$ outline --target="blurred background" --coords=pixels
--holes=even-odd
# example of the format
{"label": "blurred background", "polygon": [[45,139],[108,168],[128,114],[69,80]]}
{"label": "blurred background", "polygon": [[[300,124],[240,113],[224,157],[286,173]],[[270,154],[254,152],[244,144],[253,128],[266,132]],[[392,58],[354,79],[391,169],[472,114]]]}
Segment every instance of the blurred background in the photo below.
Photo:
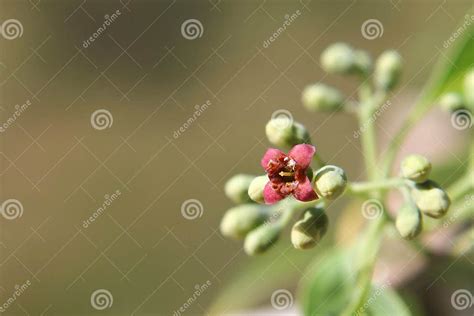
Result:
{"label": "blurred background", "polygon": [[[268,307],[274,289],[285,288],[296,295],[298,282],[306,278],[305,269],[315,256],[323,254],[329,243],[349,243],[364,221],[356,205],[351,209],[343,198],[328,210],[331,221],[327,243],[307,252],[293,250],[287,233],[276,248],[259,258],[248,258],[243,252],[241,243],[222,238],[218,228],[223,214],[232,204],[223,194],[224,183],[235,173],[261,174],[260,159],[268,145],[263,127],[277,109],[290,111],[294,119],[306,125],[322,158],[345,169],[351,181],[365,179],[358,140],[352,136],[358,125],[351,114],[309,114],[301,107],[300,93],[307,84],[322,81],[337,86],[349,97],[355,94],[358,82],[324,74],[319,64],[319,54],[329,44],[343,40],[376,56],[386,49],[398,49],[405,62],[402,84],[391,99],[392,106],[377,123],[382,148],[419,92],[438,58],[443,58],[445,42],[472,5],[472,1],[337,0],[289,1],[69,0],[1,0],[0,23],[15,18],[18,35],[11,39],[4,26],[0,55],[0,116],[7,126],[0,135],[1,202],[13,198],[21,204],[22,214],[13,219],[0,218],[0,296],[5,315],[173,315],[200,287],[200,297],[185,308],[188,315],[220,314],[283,313]],[[391,274],[387,263],[403,265],[410,260],[408,276],[399,278],[400,289],[417,315],[473,315],[451,308],[450,294],[474,278],[471,260],[431,254],[411,259],[414,251],[402,242],[387,243],[384,275]],[[462,170],[453,167],[465,158],[467,135],[445,123],[449,115],[437,110],[431,112],[403,145],[401,153],[416,152],[427,155],[441,171],[434,176],[443,184],[451,183]],[[372,40],[362,36],[361,25],[370,18],[380,20],[384,32]],[[90,298],[99,289],[113,304],[105,309],[95,308]],[[270,45],[263,44],[296,12],[297,16]],[[190,18],[197,28],[197,35],[181,29]],[[297,315],[297,304],[285,315]],[[182,212],[191,205],[194,214]]]}

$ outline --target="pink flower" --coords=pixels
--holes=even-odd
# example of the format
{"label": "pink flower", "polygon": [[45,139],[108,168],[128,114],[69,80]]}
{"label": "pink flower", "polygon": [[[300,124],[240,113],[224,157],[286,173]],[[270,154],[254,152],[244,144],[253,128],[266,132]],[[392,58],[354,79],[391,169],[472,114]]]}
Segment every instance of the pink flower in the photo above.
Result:
{"label": "pink flower", "polygon": [[291,194],[298,200],[303,201],[309,201],[317,199],[317,195],[312,187],[311,182],[306,175],[306,171],[310,164],[315,151],[315,147],[307,144],[300,144],[295,146],[289,151],[288,155],[277,149],[271,148],[267,150],[261,161],[262,166],[268,174],[269,180],[264,189],[264,198],[266,204],[273,204]]}

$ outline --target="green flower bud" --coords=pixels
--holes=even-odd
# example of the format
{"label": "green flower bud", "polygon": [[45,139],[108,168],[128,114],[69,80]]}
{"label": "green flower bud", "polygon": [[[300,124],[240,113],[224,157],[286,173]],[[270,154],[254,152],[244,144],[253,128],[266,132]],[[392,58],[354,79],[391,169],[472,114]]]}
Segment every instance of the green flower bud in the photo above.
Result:
{"label": "green flower bud", "polygon": [[421,232],[422,228],[422,219],[420,211],[416,206],[411,203],[406,203],[408,204],[403,205],[399,211],[396,220],[396,227],[398,231],[402,237],[409,240],[414,238]]}
{"label": "green flower bud", "polygon": [[474,68],[472,68],[466,75],[464,79],[464,95],[466,102],[466,106],[470,107],[471,111],[474,111]]}
{"label": "green flower bud", "polygon": [[321,196],[331,200],[335,199],[343,193],[346,187],[347,182],[347,178],[344,170],[336,166],[328,165],[316,171],[314,178],[315,189],[319,196]]}
{"label": "green flower bud", "polygon": [[264,202],[264,198],[263,193],[265,185],[267,184],[269,180],[267,175],[262,175],[264,176],[259,176],[254,178],[250,184],[249,188],[248,189],[248,196],[254,201],[258,203],[263,204]]}
{"label": "green flower bud", "polygon": [[265,130],[268,140],[273,144],[280,147],[291,147],[297,144],[304,143],[310,143],[310,137],[308,132],[305,127],[301,124],[297,122],[293,122],[286,118],[272,118],[266,125]]}
{"label": "green flower bud", "polygon": [[460,94],[452,92],[446,94],[442,96],[439,102],[441,107],[446,110],[452,112],[464,108],[464,103],[463,98]]}
{"label": "green flower bud", "polygon": [[227,197],[236,203],[242,203],[249,202],[250,198],[247,192],[249,187],[251,183],[255,176],[243,174],[237,174],[228,180],[225,185],[224,190]]}
{"label": "green flower bud", "polygon": [[340,92],[336,89],[323,84],[313,84],[305,88],[302,94],[302,103],[308,110],[313,111],[336,111],[341,109],[344,103],[344,99]]}
{"label": "green flower bud", "polygon": [[402,68],[402,60],[400,55],[396,51],[390,50],[392,51],[386,51],[379,56],[376,62],[374,75],[374,79],[376,87],[385,91],[390,90],[397,84],[400,77],[401,72]]}
{"label": "green flower bud", "polygon": [[245,237],[249,232],[266,221],[269,215],[268,209],[266,207],[255,204],[242,204],[228,210],[222,219],[220,226],[221,233],[225,236],[237,239]]}
{"label": "green flower bud", "polygon": [[422,183],[427,180],[431,170],[432,166],[429,160],[423,156],[414,154],[404,158],[401,164],[401,172],[403,177],[418,183]]}
{"label": "green flower bud", "polygon": [[327,230],[329,221],[327,216],[322,208],[309,208],[303,213],[303,218],[295,223],[292,229],[291,234],[291,240],[294,247],[298,249],[308,249],[314,247],[320,240],[325,234]]}
{"label": "green flower bud", "polygon": [[445,215],[450,205],[450,200],[446,192],[442,189],[436,183],[432,181],[428,181],[421,184],[416,184],[412,190],[412,196],[418,208],[426,215],[435,218],[439,218]]}
{"label": "green flower bud", "polygon": [[266,251],[275,244],[279,237],[279,235],[282,229],[280,225],[272,224],[264,225],[258,227],[252,231],[246,236],[244,244],[244,248],[245,252],[249,255],[254,255],[262,253]]}
{"label": "green flower bud", "polygon": [[321,55],[321,62],[323,69],[329,73],[340,74],[348,74],[354,72],[355,62],[355,55],[353,49],[348,45],[344,43],[336,43],[331,45],[324,50]]}
{"label": "green flower bud", "polygon": [[368,53],[362,50],[358,50],[354,51],[355,67],[359,72],[363,74],[367,74],[371,72],[372,70],[373,64],[372,59]]}

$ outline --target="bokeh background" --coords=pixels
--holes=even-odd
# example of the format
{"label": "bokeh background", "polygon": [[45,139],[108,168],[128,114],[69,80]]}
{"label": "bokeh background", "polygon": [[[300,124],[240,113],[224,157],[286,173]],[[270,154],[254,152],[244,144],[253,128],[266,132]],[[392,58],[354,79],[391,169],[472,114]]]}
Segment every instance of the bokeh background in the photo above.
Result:
{"label": "bokeh background", "polygon": [[[472,1],[401,0],[245,1],[113,0],[1,0],[0,20],[17,19],[23,27],[22,36],[12,40],[0,37],[0,113],[2,123],[12,116],[17,104],[32,103],[0,136],[1,201],[14,198],[22,203],[23,215],[11,221],[0,217],[0,302],[5,302],[20,284],[31,283],[24,293],[5,310],[5,315],[171,315],[192,296],[197,284],[212,283],[186,311],[187,315],[202,315],[213,310],[222,315],[269,305],[271,290],[284,287],[294,292],[311,258],[325,250],[323,246],[304,253],[292,249],[288,238],[282,238],[278,247],[260,258],[250,258],[243,254],[241,243],[222,238],[218,229],[221,216],[231,205],[222,192],[225,181],[237,172],[260,174],[259,160],[268,145],[263,127],[274,112],[283,108],[308,127],[318,151],[327,160],[344,168],[352,180],[361,180],[364,176],[358,140],[352,136],[358,125],[350,114],[307,114],[300,104],[300,93],[307,84],[321,81],[338,86],[349,97],[355,94],[358,81],[325,75],[319,64],[319,54],[329,44],[341,40],[376,55],[388,48],[398,49],[405,61],[402,85],[391,98],[392,106],[377,123],[382,148],[428,77],[436,60],[444,55],[443,44],[472,5]],[[416,149],[437,163],[460,163],[468,139],[446,123],[450,116],[434,110],[402,148],[402,153]],[[444,290],[451,279],[462,279],[446,273],[424,275],[422,280],[404,284],[407,291],[418,292],[419,315],[456,315]],[[98,311],[91,306],[91,293],[104,288],[113,295],[113,306]],[[377,19],[383,23],[383,34],[371,41],[361,35],[361,26],[367,19]],[[202,25],[202,36],[190,41],[182,35],[181,26],[188,19],[198,19]],[[107,109],[114,124],[98,131],[91,123],[91,115],[98,109]],[[182,204],[189,199],[197,199],[203,210],[195,220],[182,217]],[[87,49],[82,45],[117,9],[122,13]],[[210,106],[178,138],[172,135],[192,116],[196,106],[210,101]],[[302,12],[267,49],[262,44],[285,22],[285,15]],[[84,222],[118,189],[122,194],[92,223],[85,228]],[[331,234],[340,236],[341,243],[353,236],[344,229],[331,224]],[[332,221],[345,203],[344,199],[333,206]],[[403,249],[394,247],[388,251],[403,261]],[[452,172],[440,182],[453,181],[457,172]],[[462,270],[460,259],[449,271]]]}

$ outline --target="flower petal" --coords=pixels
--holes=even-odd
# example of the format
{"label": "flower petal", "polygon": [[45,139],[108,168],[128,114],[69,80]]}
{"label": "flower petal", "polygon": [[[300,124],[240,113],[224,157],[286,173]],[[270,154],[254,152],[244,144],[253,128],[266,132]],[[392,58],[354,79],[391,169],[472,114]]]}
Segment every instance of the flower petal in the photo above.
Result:
{"label": "flower petal", "polygon": [[317,199],[318,197],[313,188],[309,179],[306,177],[304,181],[299,183],[293,194],[296,199],[302,201],[311,201]]}
{"label": "flower petal", "polygon": [[273,204],[279,201],[285,197],[283,196],[273,189],[272,186],[271,182],[268,182],[265,187],[264,190],[263,194],[264,196],[265,204]]}
{"label": "flower petal", "polygon": [[295,146],[289,151],[288,156],[295,160],[297,164],[298,165],[302,168],[304,169],[308,168],[311,162],[313,156],[316,150],[314,146],[306,144],[299,144]]}
{"label": "flower petal", "polygon": [[272,159],[276,161],[277,159],[280,155],[284,155],[284,153],[278,149],[273,148],[269,148],[264,155],[261,161],[261,164],[264,169],[266,169],[270,160],[272,160]]}

